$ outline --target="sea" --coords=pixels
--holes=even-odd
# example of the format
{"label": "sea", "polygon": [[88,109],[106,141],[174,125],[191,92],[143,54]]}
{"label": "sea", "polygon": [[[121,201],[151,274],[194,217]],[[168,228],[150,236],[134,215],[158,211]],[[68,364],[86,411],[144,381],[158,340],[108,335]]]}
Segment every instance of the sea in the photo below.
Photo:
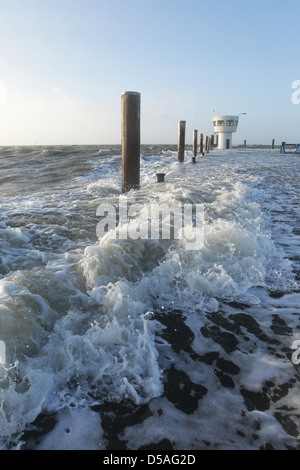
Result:
{"label": "sea", "polygon": [[[177,148],[173,145],[141,145],[140,187],[123,194],[121,146],[73,146],[0,147],[0,450],[237,450],[300,450],[300,185],[300,155],[258,146],[210,151],[193,159],[192,147],[186,146],[184,162],[177,162]],[[122,201],[142,209],[129,219],[140,229],[149,223],[149,209],[153,204],[202,206],[201,244],[189,250],[181,237],[150,237],[118,237],[116,232],[123,222],[116,217],[115,225],[108,220],[102,237],[99,230],[108,212],[100,214],[98,207],[116,208],[116,215]],[[164,182],[157,182],[157,173],[165,173]]]}

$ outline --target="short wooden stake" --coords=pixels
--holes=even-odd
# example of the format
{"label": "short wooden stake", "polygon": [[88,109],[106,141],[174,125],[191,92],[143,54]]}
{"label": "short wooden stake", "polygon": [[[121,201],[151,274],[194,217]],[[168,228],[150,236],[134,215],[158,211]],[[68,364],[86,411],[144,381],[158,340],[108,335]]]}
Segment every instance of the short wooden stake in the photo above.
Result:
{"label": "short wooden stake", "polygon": [[185,145],[185,137],[186,121],[179,121],[178,124],[178,160],[179,162],[183,162],[184,161]]}
{"label": "short wooden stake", "polygon": [[122,110],[122,191],[126,192],[133,188],[138,188],[140,184],[140,93],[128,91],[123,93],[121,98]]}
{"label": "short wooden stake", "polygon": [[157,182],[160,183],[160,182],[164,182],[164,180],[165,174],[163,173],[160,173],[156,174],[157,178]]}

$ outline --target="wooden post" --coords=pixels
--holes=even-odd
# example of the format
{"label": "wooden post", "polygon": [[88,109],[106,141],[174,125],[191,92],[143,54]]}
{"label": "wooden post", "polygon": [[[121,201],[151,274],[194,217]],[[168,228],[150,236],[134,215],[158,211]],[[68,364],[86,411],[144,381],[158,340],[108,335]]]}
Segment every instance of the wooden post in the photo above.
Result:
{"label": "wooden post", "polygon": [[246,140],[244,140],[244,148],[246,148]]}
{"label": "wooden post", "polygon": [[185,143],[185,135],[186,121],[179,121],[178,124],[178,160],[179,162],[183,162],[184,161]]}
{"label": "wooden post", "polygon": [[272,139],[271,149],[274,149],[275,147],[275,141],[276,140]]}
{"label": "wooden post", "polygon": [[200,137],[200,154],[204,155],[203,146],[203,135],[201,132]]}
{"label": "wooden post", "polygon": [[140,184],[140,93],[127,91],[123,93],[121,98],[122,110],[122,191],[126,192],[133,188],[138,188]]}
{"label": "wooden post", "polygon": [[195,130],[193,132],[193,157],[196,158],[197,156],[197,146],[198,132],[199,131]]}
{"label": "wooden post", "polygon": [[218,147],[218,144],[219,136],[217,133],[216,138],[216,147]]}
{"label": "wooden post", "polygon": [[209,138],[210,137],[206,136],[205,145],[205,150],[208,154],[209,152]]}
{"label": "wooden post", "polygon": [[211,148],[215,147],[214,146],[214,135],[211,135]]}

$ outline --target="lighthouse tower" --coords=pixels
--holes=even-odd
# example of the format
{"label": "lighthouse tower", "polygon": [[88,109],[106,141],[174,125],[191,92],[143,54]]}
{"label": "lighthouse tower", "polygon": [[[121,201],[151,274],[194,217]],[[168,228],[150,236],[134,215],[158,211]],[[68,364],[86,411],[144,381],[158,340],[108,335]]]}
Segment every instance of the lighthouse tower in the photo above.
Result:
{"label": "lighthouse tower", "polygon": [[218,135],[218,146],[217,148],[221,150],[226,149],[230,149],[232,146],[232,136],[233,132],[236,132],[239,120],[239,116],[227,115],[223,115],[221,116],[214,116],[213,119],[214,132]]}

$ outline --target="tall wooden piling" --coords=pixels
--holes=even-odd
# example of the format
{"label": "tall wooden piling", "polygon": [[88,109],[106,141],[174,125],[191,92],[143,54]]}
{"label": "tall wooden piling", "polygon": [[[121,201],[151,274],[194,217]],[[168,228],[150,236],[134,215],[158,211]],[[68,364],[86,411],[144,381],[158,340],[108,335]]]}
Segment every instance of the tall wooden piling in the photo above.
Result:
{"label": "tall wooden piling", "polygon": [[209,152],[209,138],[210,137],[206,136],[205,145],[205,150],[208,154]]}
{"label": "tall wooden piling", "polygon": [[214,146],[214,134],[212,134],[210,139],[211,147],[212,149]]}
{"label": "tall wooden piling", "polygon": [[245,149],[246,147],[246,140],[244,140],[244,145],[243,145]]}
{"label": "tall wooden piling", "polygon": [[122,114],[122,191],[126,192],[133,188],[138,188],[140,184],[140,100],[140,93],[128,91],[123,93],[121,98]]}
{"label": "tall wooden piling", "polygon": [[185,137],[186,121],[179,121],[178,124],[178,160],[179,162],[183,162],[184,161],[185,143]]}
{"label": "tall wooden piling", "polygon": [[275,147],[275,139],[272,139],[271,149],[274,149]]}
{"label": "tall wooden piling", "polygon": [[204,155],[203,146],[203,133],[201,133],[200,136],[200,141],[199,150],[201,155]]}
{"label": "tall wooden piling", "polygon": [[197,157],[197,144],[198,136],[198,132],[199,131],[195,130],[193,132],[193,157]]}

